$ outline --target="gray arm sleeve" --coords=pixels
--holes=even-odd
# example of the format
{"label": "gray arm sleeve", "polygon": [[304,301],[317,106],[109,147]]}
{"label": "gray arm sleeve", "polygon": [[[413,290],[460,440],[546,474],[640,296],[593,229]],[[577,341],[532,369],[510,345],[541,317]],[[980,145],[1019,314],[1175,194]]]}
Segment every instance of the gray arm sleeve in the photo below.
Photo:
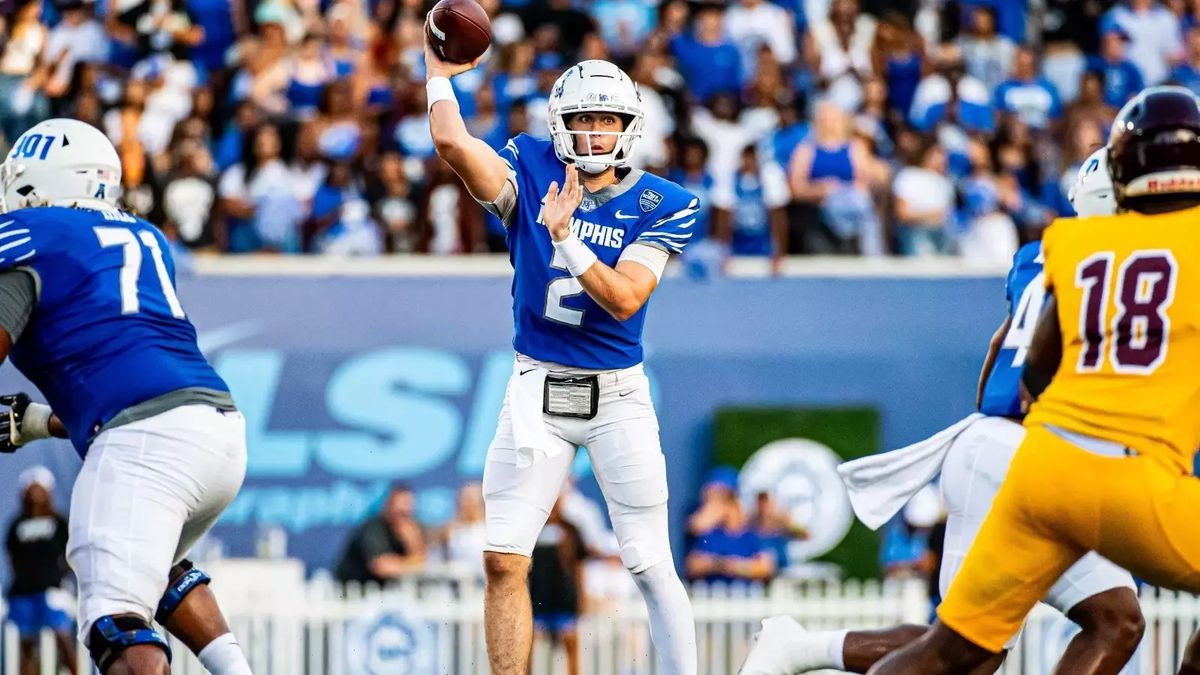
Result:
{"label": "gray arm sleeve", "polygon": [[518,191],[517,193],[516,173],[510,170],[508,178],[495,200],[490,202],[478,200],[485,209],[500,219],[506,228],[508,227],[516,210]]}
{"label": "gray arm sleeve", "polygon": [[0,326],[8,332],[14,344],[17,341],[27,325],[37,302],[37,288],[32,274],[19,270],[0,271]]}

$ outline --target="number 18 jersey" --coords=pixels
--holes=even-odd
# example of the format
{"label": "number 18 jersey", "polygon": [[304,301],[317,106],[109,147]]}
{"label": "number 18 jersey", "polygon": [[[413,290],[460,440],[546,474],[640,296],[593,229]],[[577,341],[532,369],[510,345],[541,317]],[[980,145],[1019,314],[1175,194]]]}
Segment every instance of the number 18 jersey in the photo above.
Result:
{"label": "number 18 jersey", "polygon": [[182,309],[174,289],[174,264],[164,235],[148,222],[119,211],[52,207],[24,209],[0,215],[0,270],[21,269],[34,275],[38,299],[26,327],[10,353],[14,365],[37,386],[67,428],[71,441],[82,457],[95,433],[124,410],[168,393],[186,389],[228,394],[228,388],[198,349],[195,330]]}
{"label": "number 18 jersey", "polygon": [[1057,374],[1030,411],[1026,424],[1048,424],[1112,441],[1165,461],[1190,475],[1196,450],[1200,443],[1200,208],[1155,215],[1133,213],[1056,221],[1044,234],[1045,284],[1056,297],[1063,352]]}
{"label": "number 18 jersey", "polygon": [[1009,327],[985,384],[980,412],[993,416],[1016,417],[1021,416],[1020,381],[1028,349],[1045,297],[1041,242],[1031,242],[1018,250],[1007,278],[1006,293],[1010,308]]}

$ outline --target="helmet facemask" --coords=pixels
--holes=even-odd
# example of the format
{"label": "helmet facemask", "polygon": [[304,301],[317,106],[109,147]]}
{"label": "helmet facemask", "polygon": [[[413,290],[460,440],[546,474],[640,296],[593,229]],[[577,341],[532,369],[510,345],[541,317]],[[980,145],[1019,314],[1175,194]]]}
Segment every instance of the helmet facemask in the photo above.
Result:
{"label": "helmet facemask", "polygon": [[[581,171],[591,174],[601,173],[610,167],[625,166],[634,142],[641,136],[641,121],[640,113],[636,117],[629,113],[620,113],[605,109],[589,109],[561,114],[556,125],[555,120],[551,120],[551,134],[560,157],[573,162]],[[625,122],[622,131],[571,130],[568,121],[576,115],[587,112],[595,114],[614,113]],[[595,137],[616,137],[616,141],[611,152],[600,154],[590,153],[590,139]],[[584,138],[588,146],[586,153],[577,151],[580,136]]]}

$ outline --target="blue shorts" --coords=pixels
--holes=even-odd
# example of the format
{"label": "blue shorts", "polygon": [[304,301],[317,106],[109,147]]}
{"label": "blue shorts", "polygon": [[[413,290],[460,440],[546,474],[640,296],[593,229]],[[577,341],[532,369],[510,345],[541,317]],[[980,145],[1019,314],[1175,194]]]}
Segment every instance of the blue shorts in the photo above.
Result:
{"label": "blue shorts", "polygon": [[534,614],[533,619],[534,629],[556,635],[574,630],[578,620],[578,615],[566,612],[552,612],[543,614]]}
{"label": "blue shorts", "polygon": [[8,617],[17,627],[20,637],[24,639],[35,638],[44,627],[58,632],[71,632],[74,624],[72,617],[56,603],[47,600],[50,593],[62,594],[62,591],[49,591],[37,594],[10,596],[8,600]]}

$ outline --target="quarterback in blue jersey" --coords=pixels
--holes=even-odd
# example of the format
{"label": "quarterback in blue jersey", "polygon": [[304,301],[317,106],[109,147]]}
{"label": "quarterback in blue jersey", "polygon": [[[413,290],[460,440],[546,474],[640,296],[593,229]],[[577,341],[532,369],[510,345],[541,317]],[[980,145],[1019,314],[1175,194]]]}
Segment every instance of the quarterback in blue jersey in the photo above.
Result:
{"label": "quarterback in blue jersey", "polygon": [[[1027,244],[1016,253],[1006,284],[1009,312],[991,340],[980,378],[976,403],[980,413],[920,444],[846,464],[839,471],[846,480],[857,513],[872,526],[879,516],[864,517],[861,506],[884,501],[900,505],[938,472],[948,513],[939,582],[941,596],[947,592],[984,520],[1026,430],[1019,422],[1025,412],[1020,389],[1021,375],[1045,294],[1040,241]],[[1068,646],[1056,673],[1117,672],[1132,655],[1141,639],[1143,621],[1131,575],[1093,552],[1083,557],[1061,577],[1044,600],[1083,628]],[[825,668],[864,673],[887,655],[925,636],[929,627],[910,625],[875,631],[807,631],[789,616],[766,619],[740,675],[789,675]],[[1069,196],[1079,216],[1114,214],[1116,205],[1102,147],[1083,164]],[[912,468],[916,461],[926,462],[924,476],[905,485],[889,479]],[[1002,653],[974,672],[994,672],[1003,660]],[[855,490],[873,495],[859,502]]]}
{"label": "quarterback in blue jersey", "polygon": [[149,223],[116,208],[122,168],[114,147],[100,131],[80,121],[53,118],[37,125],[18,138],[0,169],[0,360],[7,358],[45,395],[48,405],[32,402],[25,393],[0,397],[8,411],[0,421],[0,451],[12,452],[26,443],[51,436],[69,439],[84,462],[72,492],[67,557],[79,584],[79,635],[102,674],[160,675],[167,672],[171,649],[149,623],[154,619],[198,654],[208,670],[216,675],[250,675],[249,667],[207,587],[208,577],[183,558],[194,542],[209,529],[240,488],[246,467],[245,426],[226,385],[198,350],[195,331],[175,294],[173,261],[164,235]]}
{"label": "quarterback in blue jersey", "polygon": [[686,592],[676,573],[669,545],[666,470],[647,378],[642,369],[642,333],[649,298],[658,284],[669,256],[684,251],[695,225],[700,200],[676,184],[625,165],[644,124],[639,92],[629,77],[612,63],[593,60],[573,65],[554,84],[549,101],[549,141],[520,134],[498,152],[467,132],[448,78],[473,67],[443,62],[426,46],[431,131],[439,156],[457,172],[473,196],[504,223],[514,274],[512,285],[516,359],[496,434],[489,449],[483,478],[486,512],[486,567],[485,626],[492,675],[523,675],[527,672],[532,636],[531,602],[526,588],[531,552],[568,475],[577,447],[585,445],[607,502],[622,559],[646,600],[652,638],[662,674],[695,675],[697,666],[694,620]]}

